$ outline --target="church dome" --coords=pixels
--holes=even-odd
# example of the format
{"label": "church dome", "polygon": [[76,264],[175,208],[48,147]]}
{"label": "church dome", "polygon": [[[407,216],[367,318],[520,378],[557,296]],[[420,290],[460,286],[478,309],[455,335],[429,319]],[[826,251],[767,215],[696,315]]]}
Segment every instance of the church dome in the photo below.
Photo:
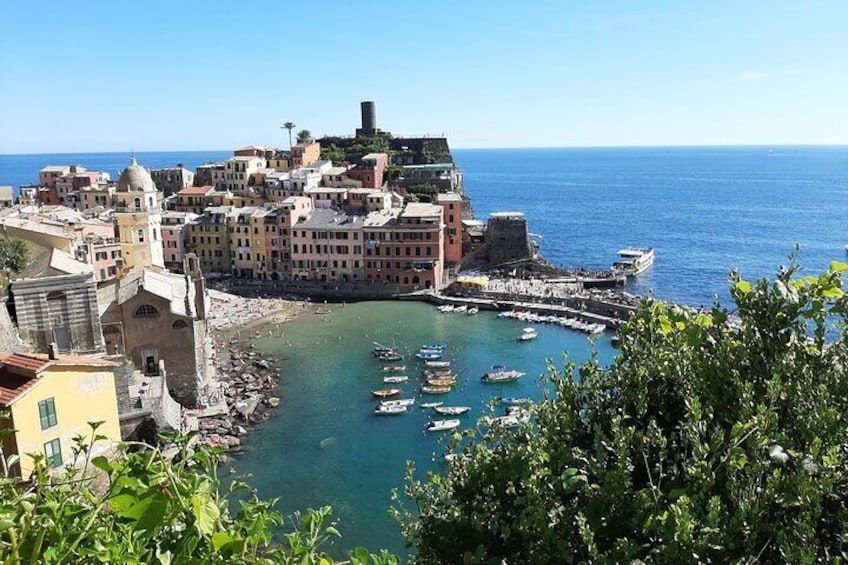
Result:
{"label": "church dome", "polygon": [[130,164],[120,175],[117,186],[118,192],[155,192],[156,188],[155,184],[151,177],[150,173],[144,168],[138,165],[134,155]]}

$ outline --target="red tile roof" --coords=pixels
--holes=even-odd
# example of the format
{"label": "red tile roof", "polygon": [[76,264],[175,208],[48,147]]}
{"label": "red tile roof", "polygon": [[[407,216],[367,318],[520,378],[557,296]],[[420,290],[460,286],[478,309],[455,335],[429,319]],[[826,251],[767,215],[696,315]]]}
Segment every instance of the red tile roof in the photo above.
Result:
{"label": "red tile roof", "polygon": [[120,364],[98,358],[82,356],[63,355],[54,360],[50,360],[48,355],[32,353],[0,353],[0,407],[7,407],[27,391],[37,384],[39,380],[39,373],[51,366],[82,366],[105,367],[118,367]]}
{"label": "red tile roof", "polygon": [[193,196],[202,196],[207,194],[211,191],[214,190],[214,186],[208,185],[196,187],[194,186],[185,188],[177,193],[180,195]]}

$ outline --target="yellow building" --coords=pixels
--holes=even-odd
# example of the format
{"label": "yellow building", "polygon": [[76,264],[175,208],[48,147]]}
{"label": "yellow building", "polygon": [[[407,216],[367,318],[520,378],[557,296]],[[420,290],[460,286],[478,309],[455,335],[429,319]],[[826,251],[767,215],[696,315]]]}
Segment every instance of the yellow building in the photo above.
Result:
{"label": "yellow building", "polygon": [[162,209],[161,211],[162,194],[157,190],[149,172],[138,164],[133,156],[129,166],[122,172],[118,181],[115,197],[117,201],[116,219],[123,262],[122,276],[141,272],[146,269],[165,271],[161,224]]}
{"label": "yellow building", "polygon": [[315,141],[310,141],[306,143],[298,143],[291,148],[291,153],[292,169],[294,169],[312,164],[320,159],[320,144]]}
{"label": "yellow building", "polygon": [[13,428],[16,432],[2,443],[3,458],[18,453],[20,460],[10,472],[25,478],[29,477],[33,469],[33,459],[27,454],[42,454],[53,469],[73,464],[73,438],[79,434],[90,438],[91,432],[88,422],[104,421],[96,432],[108,438],[93,445],[92,457],[111,449],[121,438],[114,372],[116,363],[93,357],[71,356],[49,356],[45,354],[15,353],[0,353],[0,410],[11,412],[11,421],[0,421],[0,426]]}

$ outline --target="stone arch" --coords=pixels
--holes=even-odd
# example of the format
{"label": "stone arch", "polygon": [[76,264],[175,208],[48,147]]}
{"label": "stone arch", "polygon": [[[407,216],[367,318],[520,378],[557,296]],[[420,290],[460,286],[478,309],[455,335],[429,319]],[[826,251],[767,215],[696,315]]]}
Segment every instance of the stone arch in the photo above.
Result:
{"label": "stone arch", "polygon": [[147,304],[143,304],[136,308],[133,314],[133,318],[153,318],[157,317],[159,313],[157,309],[153,305]]}
{"label": "stone arch", "polygon": [[172,325],[172,329],[178,330],[182,329],[186,329],[189,325],[183,320],[179,319],[174,321]]}

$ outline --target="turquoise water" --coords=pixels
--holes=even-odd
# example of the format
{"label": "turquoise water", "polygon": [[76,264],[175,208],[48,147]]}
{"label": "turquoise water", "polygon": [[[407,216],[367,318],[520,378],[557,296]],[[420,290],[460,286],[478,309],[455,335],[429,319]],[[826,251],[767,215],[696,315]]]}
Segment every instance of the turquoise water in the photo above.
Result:
{"label": "turquoise water", "polygon": [[[236,472],[252,474],[251,483],[262,497],[282,497],[279,508],[284,512],[332,504],[344,538],[335,545],[339,551],[359,545],[405,552],[397,523],[387,515],[392,488],[401,486],[407,460],[414,460],[421,471],[438,467],[446,436],[422,431],[432,413],[418,406],[422,401],[444,401],[446,405],[471,405],[472,413],[459,417],[463,423],[460,429],[474,426],[477,418],[486,412],[492,396],[541,396],[543,384],[538,377],[546,371],[545,360],[551,358],[561,367],[563,351],[579,362],[588,358],[592,349],[587,335],[549,325],[535,324],[540,336],[533,342],[519,343],[515,340],[527,323],[497,318],[494,313],[482,312],[475,316],[439,313],[430,305],[402,302],[370,302],[331,307],[331,315],[309,315],[256,342],[258,348],[280,355],[283,372],[280,388],[282,404],[269,422],[251,432],[244,457],[235,462]],[[379,362],[369,355],[374,341],[414,351],[423,343],[449,342],[446,358],[452,360],[460,375],[456,389],[449,394],[421,397],[417,394],[423,362],[404,360],[410,380],[400,385],[383,385]],[[403,397],[416,396],[416,404],[408,413],[397,416],[376,416],[372,412],[377,402],[370,397],[372,389],[402,387]],[[479,378],[496,362],[528,374],[518,382],[499,385],[483,384]],[[609,362],[614,355],[606,335],[595,342],[601,361]]]}

